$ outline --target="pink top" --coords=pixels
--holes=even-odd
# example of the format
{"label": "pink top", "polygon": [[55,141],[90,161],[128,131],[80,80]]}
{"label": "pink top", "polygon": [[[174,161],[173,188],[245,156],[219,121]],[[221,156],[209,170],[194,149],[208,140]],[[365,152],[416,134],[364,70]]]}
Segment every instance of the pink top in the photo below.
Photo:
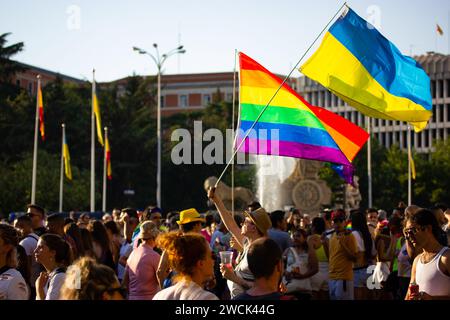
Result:
{"label": "pink top", "polygon": [[127,261],[126,271],[128,271],[129,281],[129,300],[152,300],[154,295],[159,291],[159,286],[156,274],[161,256],[148,245],[141,245],[132,251]]}
{"label": "pink top", "polygon": [[201,233],[205,238],[208,243],[209,244],[211,240],[211,236],[207,231],[206,229],[202,229],[201,232]]}

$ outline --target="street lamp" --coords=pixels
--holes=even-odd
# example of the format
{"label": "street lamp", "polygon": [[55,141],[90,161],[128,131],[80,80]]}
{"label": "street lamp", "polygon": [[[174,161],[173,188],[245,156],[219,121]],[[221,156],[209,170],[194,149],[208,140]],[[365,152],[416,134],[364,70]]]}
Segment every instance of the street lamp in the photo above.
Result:
{"label": "street lamp", "polygon": [[184,50],[182,45],[165,53],[161,55],[159,54],[158,45],[154,42],[153,46],[156,52],[156,56],[138,47],[133,47],[133,50],[136,51],[140,54],[145,54],[149,56],[153,61],[156,65],[158,73],[157,74],[157,189],[156,194],[157,206],[161,209],[161,78],[162,68],[165,61],[171,56],[177,54],[183,54],[187,51]]}

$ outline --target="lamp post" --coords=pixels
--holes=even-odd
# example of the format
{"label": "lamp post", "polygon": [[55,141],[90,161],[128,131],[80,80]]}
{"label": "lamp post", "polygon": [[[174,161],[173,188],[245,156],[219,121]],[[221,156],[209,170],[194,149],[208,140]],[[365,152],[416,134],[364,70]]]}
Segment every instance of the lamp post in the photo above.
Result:
{"label": "lamp post", "polygon": [[171,50],[168,52],[161,55],[159,54],[158,45],[154,42],[153,46],[156,52],[156,56],[142,49],[137,47],[133,47],[133,50],[138,52],[140,54],[145,54],[149,56],[153,61],[156,65],[157,69],[157,130],[157,185],[156,198],[157,206],[161,209],[161,78],[162,68],[165,61],[171,56],[177,54],[182,54],[186,52],[181,45],[176,48]]}

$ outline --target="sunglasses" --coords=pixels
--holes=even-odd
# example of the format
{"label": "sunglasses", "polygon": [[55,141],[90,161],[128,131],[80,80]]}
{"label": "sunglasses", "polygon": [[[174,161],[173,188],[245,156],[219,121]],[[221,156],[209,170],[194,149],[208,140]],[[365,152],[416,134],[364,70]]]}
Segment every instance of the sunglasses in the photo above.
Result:
{"label": "sunglasses", "polygon": [[415,235],[419,230],[423,231],[425,229],[422,227],[418,228],[414,227],[413,227],[406,229],[406,227],[403,231],[404,234],[407,235]]}

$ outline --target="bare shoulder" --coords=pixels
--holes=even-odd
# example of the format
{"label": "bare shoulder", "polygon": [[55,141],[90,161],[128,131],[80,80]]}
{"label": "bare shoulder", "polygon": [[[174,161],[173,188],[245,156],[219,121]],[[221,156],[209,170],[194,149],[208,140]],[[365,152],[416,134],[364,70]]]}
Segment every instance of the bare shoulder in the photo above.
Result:
{"label": "bare shoulder", "polygon": [[446,248],[448,249],[442,254],[442,262],[445,264],[449,264],[450,262],[450,248]]}

